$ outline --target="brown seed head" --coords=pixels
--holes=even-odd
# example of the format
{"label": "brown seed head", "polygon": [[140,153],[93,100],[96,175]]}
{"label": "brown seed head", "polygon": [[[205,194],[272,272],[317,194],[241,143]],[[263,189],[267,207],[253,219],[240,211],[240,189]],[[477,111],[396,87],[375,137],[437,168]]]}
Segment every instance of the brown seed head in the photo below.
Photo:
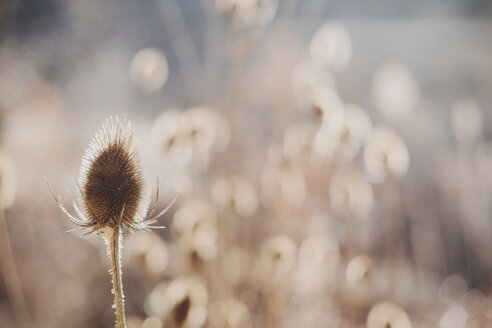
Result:
{"label": "brown seed head", "polygon": [[87,225],[93,230],[105,227],[126,226],[130,228],[137,228],[145,216],[149,201],[148,194],[142,176],[140,163],[130,122],[125,118],[121,121],[110,117],[89,144],[81,163],[79,185],[81,195],[78,204],[83,216],[87,219]]}

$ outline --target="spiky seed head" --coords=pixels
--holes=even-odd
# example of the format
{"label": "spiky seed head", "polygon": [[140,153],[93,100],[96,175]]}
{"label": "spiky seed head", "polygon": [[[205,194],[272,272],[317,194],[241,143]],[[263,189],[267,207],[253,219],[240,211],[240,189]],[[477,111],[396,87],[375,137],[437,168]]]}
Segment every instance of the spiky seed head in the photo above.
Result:
{"label": "spiky seed head", "polygon": [[149,201],[148,192],[142,177],[141,166],[131,124],[125,117],[122,121],[117,118],[109,117],[105,123],[89,144],[81,163],[79,181],[81,196],[78,202],[79,207],[89,226],[93,231],[105,227],[125,226],[131,229],[138,228],[144,217],[148,207]]}

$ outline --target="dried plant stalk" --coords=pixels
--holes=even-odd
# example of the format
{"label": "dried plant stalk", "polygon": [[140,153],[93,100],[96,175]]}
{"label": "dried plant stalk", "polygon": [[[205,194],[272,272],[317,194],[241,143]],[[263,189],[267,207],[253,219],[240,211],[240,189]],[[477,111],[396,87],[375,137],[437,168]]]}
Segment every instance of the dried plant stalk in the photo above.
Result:
{"label": "dried plant stalk", "polygon": [[112,292],[114,295],[114,302],[113,306],[116,314],[116,328],[126,328],[126,319],[124,307],[124,296],[122,280],[121,257],[121,248],[122,234],[118,225],[113,228],[103,228],[97,233],[104,238],[108,247],[108,253],[111,259],[111,270],[113,287]]}
{"label": "dried plant stalk", "polygon": [[8,232],[5,219],[4,210],[0,208],[0,240],[2,240],[2,244],[0,247],[0,261],[1,265],[0,267],[4,278],[8,296],[12,304],[14,315],[20,327],[32,327],[32,321],[29,313],[24,295],[22,289],[22,285],[18,274],[14,256],[11,246]]}
{"label": "dried plant stalk", "polygon": [[74,206],[80,218],[73,217],[65,207],[60,196],[56,196],[53,191],[48,185],[55,199],[62,210],[72,222],[81,228],[75,230],[87,230],[86,234],[96,232],[105,239],[112,264],[111,268],[115,310],[116,314],[116,328],[126,328],[123,287],[122,281],[121,254],[122,230],[125,226],[131,230],[146,230],[160,227],[150,226],[160,217],[164,214],[174,201],[158,214],[153,217],[158,203],[158,188],[154,205],[150,213],[145,217],[149,201],[147,196],[148,192],[142,177],[141,168],[131,126],[125,118],[121,123],[118,118],[114,120],[110,117],[91,142],[82,161],[80,176],[77,185],[81,197]]}

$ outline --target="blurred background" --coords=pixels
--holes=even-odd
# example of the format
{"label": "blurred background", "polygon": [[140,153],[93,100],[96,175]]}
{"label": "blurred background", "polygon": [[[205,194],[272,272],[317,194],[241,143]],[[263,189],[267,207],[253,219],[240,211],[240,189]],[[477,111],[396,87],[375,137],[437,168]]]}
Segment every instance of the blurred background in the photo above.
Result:
{"label": "blurred background", "polygon": [[492,2],[483,0],[348,0],[104,0],[0,0],[0,327],[112,327],[114,318],[108,260],[103,240],[96,235],[82,236],[61,212],[43,180],[45,176],[73,214],[72,200],[78,197],[75,181],[86,145],[109,115],[127,116],[136,129],[147,186],[155,198],[156,176],[160,182],[159,209],[164,208],[179,192],[180,198],[160,221],[166,230],[124,234],[123,276],[129,328],[349,327],[388,328],[431,327],[492,327],[492,115],[488,115],[492,94]]}

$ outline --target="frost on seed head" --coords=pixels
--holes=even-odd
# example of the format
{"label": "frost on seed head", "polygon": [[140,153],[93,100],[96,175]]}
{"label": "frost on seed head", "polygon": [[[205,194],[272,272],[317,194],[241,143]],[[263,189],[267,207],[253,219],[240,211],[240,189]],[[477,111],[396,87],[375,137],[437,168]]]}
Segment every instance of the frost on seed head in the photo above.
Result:
{"label": "frost on seed head", "polygon": [[149,202],[148,192],[143,181],[138,153],[130,122],[124,118],[121,122],[117,116],[114,120],[111,116],[96,134],[89,144],[81,163],[80,176],[78,182],[81,195],[77,204],[83,217],[87,218],[87,225],[93,230],[106,226],[113,227],[117,225],[124,225],[128,227],[137,229],[145,216]]}

